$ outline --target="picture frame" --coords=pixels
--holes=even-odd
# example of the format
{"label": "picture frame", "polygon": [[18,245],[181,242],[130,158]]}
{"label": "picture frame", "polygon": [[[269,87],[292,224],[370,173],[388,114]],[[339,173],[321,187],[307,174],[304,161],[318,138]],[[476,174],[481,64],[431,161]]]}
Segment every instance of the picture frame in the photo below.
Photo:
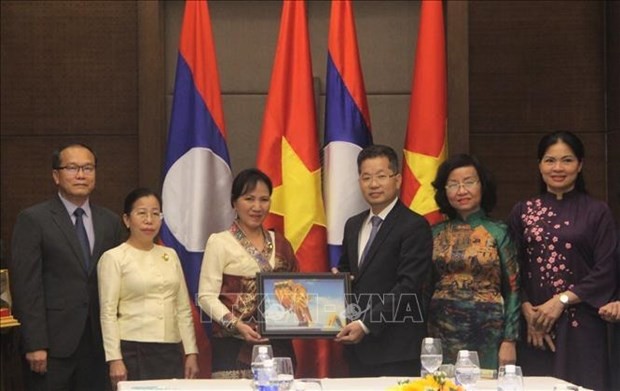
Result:
{"label": "picture frame", "polygon": [[12,301],[10,292],[9,281],[9,273],[8,269],[0,269],[0,308],[6,308],[10,309],[12,306]]}
{"label": "picture frame", "polygon": [[9,273],[8,269],[0,269],[0,328],[5,328],[18,326],[21,324],[12,316],[12,301],[10,289],[9,284]]}
{"label": "picture frame", "polygon": [[350,292],[350,279],[348,273],[269,273],[258,273],[257,280],[258,306],[258,324],[260,334],[266,338],[334,338],[347,323],[346,311]]}

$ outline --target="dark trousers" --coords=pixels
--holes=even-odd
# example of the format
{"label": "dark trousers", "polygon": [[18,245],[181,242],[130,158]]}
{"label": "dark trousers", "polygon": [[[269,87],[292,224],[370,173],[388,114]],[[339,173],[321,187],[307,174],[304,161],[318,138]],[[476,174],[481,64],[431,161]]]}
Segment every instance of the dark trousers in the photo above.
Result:
{"label": "dark trousers", "polygon": [[362,363],[354,354],[348,355],[349,373],[349,377],[367,377],[390,376],[397,376],[416,377],[420,376],[420,371],[421,365],[419,359],[400,361],[378,364],[367,365],[367,364]]}
{"label": "dark trousers", "polygon": [[102,346],[95,346],[90,321],[87,320],[80,342],[75,352],[69,357],[51,357],[48,352],[47,367],[47,372],[42,375],[32,372],[28,363],[24,363],[23,368],[27,390],[32,391],[102,391],[110,389],[108,371]]}

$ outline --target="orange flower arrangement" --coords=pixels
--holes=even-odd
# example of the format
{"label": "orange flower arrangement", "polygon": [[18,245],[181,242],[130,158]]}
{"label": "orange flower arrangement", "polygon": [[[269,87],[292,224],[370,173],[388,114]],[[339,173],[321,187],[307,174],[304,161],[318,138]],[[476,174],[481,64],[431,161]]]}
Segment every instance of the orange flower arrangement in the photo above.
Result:
{"label": "orange flower arrangement", "polygon": [[464,387],[455,385],[452,381],[448,380],[444,372],[437,372],[431,376],[431,374],[427,375],[423,378],[414,381],[408,380],[401,382],[397,385],[388,389],[387,391],[465,391]]}

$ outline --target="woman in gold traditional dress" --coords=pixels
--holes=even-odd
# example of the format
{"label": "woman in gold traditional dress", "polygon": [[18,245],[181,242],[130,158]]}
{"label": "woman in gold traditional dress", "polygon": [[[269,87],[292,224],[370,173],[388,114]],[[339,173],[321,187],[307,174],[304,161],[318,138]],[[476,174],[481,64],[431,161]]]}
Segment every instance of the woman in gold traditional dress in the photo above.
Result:
{"label": "woman in gold traditional dress", "polygon": [[[231,202],[237,216],[230,228],[225,231],[211,235],[207,243],[202,264],[198,296],[200,306],[214,321],[212,345],[212,378],[251,378],[250,364],[253,345],[268,342],[257,332],[256,321],[257,310],[256,293],[256,272],[295,272],[299,270],[291,244],[280,233],[264,230],[263,222],[269,213],[272,189],[272,183],[267,175],[256,169],[246,169],[237,175],[232,184]],[[274,340],[269,342],[273,346],[274,356],[286,356],[294,358],[294,354],[290,340]]]}

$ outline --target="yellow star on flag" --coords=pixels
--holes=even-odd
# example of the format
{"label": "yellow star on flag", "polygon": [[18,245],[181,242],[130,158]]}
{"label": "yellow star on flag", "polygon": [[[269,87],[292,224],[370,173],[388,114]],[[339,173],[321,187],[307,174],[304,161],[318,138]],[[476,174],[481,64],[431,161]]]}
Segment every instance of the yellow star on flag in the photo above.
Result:
{"label": "yellow star on flag", "polygon": [[409,208],[423,216],[439,209],[434,200],[435,191],[432,184],[436,176],[437,170],[439,166],[445,159],[445,143],[438,157],[430,156],[406,150],[404,152],[405,161],[410,170],[420,185]]}
{"label": "yellow star on flag", "polygon": [[294,251],[298,250],[313,225],[326,226],[325,213],[321,193],[321,172],[320,168],[314,171],[309,170],[288,142],[285,137],[282,137],[282,185],[275,187],[272,196],[271,213],[283,216],[285,236],[292,244]]}

